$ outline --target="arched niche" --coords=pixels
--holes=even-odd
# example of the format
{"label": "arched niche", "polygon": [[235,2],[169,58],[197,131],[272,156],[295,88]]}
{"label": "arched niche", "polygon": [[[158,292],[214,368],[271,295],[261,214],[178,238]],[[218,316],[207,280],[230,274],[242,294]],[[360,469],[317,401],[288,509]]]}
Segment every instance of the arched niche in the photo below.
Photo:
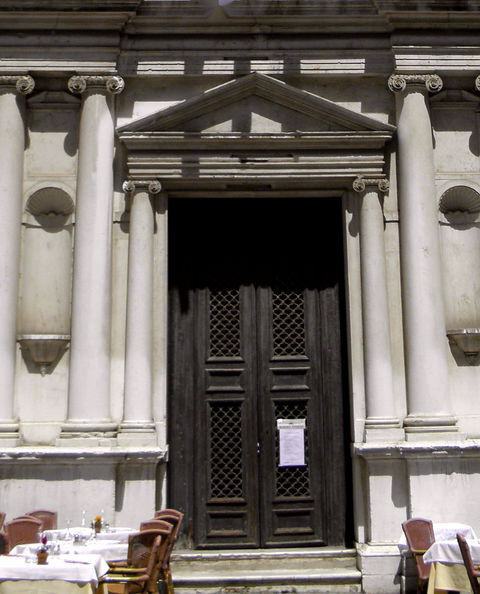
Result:
{"label": "arched niche", "polygon": [[24,222],[21,292],[21,301],[19,327],[19,335],[68,335],[70,331],[70,316],[72,273],[72,217],[74,210],[74,202],[66,188],[46,185],[32,191],[26,200]]}
{"label": "arched niche", "polygon": [[441,189],[439,197],[440,225],[440,234],[442,249],[442,262],[444,285],[446,323],[447,332],[480,327],[480,188],[475,182],[465,179],[449,180]]}

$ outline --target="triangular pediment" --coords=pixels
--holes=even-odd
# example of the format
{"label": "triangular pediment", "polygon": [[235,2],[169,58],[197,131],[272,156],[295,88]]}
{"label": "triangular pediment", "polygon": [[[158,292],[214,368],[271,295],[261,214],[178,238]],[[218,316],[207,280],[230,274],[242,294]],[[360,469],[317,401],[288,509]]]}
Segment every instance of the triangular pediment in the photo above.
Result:
{"label": "triangular pediment", "polygon": [[195,97],[132,122],[119,128],[119,134],[127,133],[134,134],[169,131],[177,131],[197,133],[235,133],[290,132],[296,131],[315,132],[386,132],[391,134],[395,130],[394,126],[381,122],[338,105],[331,101],[268,76],[255,73],[231,81],[211,89]]}

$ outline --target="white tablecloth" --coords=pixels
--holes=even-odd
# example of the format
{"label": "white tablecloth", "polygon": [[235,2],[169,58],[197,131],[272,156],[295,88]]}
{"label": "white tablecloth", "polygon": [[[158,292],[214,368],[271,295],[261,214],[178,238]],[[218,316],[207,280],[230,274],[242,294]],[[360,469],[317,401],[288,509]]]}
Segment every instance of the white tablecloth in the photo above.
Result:
{"label": "white tablecloth", "polygon": [[[89,554],[99,555],[106,561],[123,561],[127,559],[128,543],[117,542],[116,540],[100,540],[94,539],[83,543],[73,543],[70,541],[51,541],[49,545],[55,549],[58,544],[61,554],[76,555],[74,556]],[[41,544],[36,543],[24,544],[18,545],[12,549],[11,554],[29,556],[35,555]],[[50,553],[50,557],[55,556]]]}
{"label": "white tablecloth", "polygon": [[108,565],[102,557],[98,555],[66,556],[60,557],[49,555],[47,565],[38,565],[36,561],[28,563],[28,557],[6,555],[0,557],[0,581],[35,580],[59,580],[81,584],[89,583],[96,587],[98,583],[98,579],[108,571]]}
{"label": "white tablecloth", "polygon": [[120,543],[128,543],[128,539],[130,535],[137,531],[131,528],[114,528],[107,531],[99,533],[95,535],[96,540],[113,540]]}
{"label": "white tablecloth", "polygon": [[[441,541],[456,540],[456,534],[460,533],[468,539],[478,539],[472,527],[466,524],[458,523],[434,523],[433,528],[435,537],[435,541]],[[399,540],[399,547],[401,551],[408,550],[408,545],[407,545],[405,536],[402,532],[402,536]]]}
{"label": "white tablecloth", "polygon": [[72,528],[64,528],[60,529],[48,530],[42,532],[48,537],[48,541],[55,540],[61,540],[73,537],[74,534],[78,534],[85,538],[88,538],[92,536],[94,532],[92,528],[86,527],[76,527]]}
{"label": "white tablecloth", "polygon": [[[51,530],[45,530],[44,532],[49,540],[64,540],[74,536],[72,535],[79,535],[85,538],[91,538],[94,534],[94,530],[89,527],[73,527],[71,528],[66,528]],[[101,532],[96,535],[97,540],[98,539],[116,540],[118,542],[128,542],[128,536],[132,533],[136,531],[135,529],[126,527],[111,527],[106,531]]]}
{"label": "white tablecloth", "polygon": [[[434,543],[423,556],[425,563],[429,564],[438,562],[452,564],[463,564],[463,561],[457,540],[451,540],[439,541]],[[475,564],[480,564],[480,541],[476,539],[467,538],[467,540],[473,560]]]}

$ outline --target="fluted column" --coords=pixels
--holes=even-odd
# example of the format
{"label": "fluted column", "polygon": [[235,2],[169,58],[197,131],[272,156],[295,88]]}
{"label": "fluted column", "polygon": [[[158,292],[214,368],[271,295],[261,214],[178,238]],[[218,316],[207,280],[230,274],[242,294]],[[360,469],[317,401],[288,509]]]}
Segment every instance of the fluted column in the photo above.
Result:
{"label": "fluted column", "polygon": [[407,397],[408,414],[404,421],[407,439],[430,439],[457,432],[456,421],[450,410],[448,384],[447,345],[442,287],[438,221],[438,210],[436,200],[432,132],[427,93],[442,90],[442,81],[438,75],[392,75],[389,79],[389,88],[396,93],[397,101],[400,239]]}
{"label": "fluted column", "polygon": [[381,441],[402,439],[403,435],[395,408],[393,384],[390,326],[387,289],[383,210],[379,192],[388,192],[389,185],[386,179],[370,179],[359,177],[353,182],[353,189],[362,195],[362,201],[360,213],[360,243],[364,353],[366,403],[365,441]]}
{"label": "fluted column", "polygon": [[72,433],[103,433],[114,430],[116,426],[111,422],[110,403],[110,339],[111,317],[111,264],[114,128],[113,108],[111,95],[121,92],[124,86],[123,79],[117,76],[73,76],[68,83],[69,91],[83,95],[80,120],[74,252],[71,342],[68,417],[64,430],[67,437]]}
{"label": "fluted column", "polygon": [[34,90],[34,82],[31,76],[25,75],[20,76],[6,75],[0,77],[0,197],[2,204],[2,211],[0,219],[0,393],[0,440],[16,438],[18,427],[14,417],[14,395],[16,348],[16,323],[20,258],[23,188],[23,170],[25,142],[24,104],[26,95]]}
{"label": "fluted column", "polygon": [[130,214],[127,305],[124,409],[124,414],[119,436],[119,442],[129,442],[146,444],[155,441],[152,413],[152,370],[153,348],[153,257],[154,223],[153,197],[161,191],[160,182],[155,181],[129,181],[124,184],[124,191],[130,194],[131,200]]}

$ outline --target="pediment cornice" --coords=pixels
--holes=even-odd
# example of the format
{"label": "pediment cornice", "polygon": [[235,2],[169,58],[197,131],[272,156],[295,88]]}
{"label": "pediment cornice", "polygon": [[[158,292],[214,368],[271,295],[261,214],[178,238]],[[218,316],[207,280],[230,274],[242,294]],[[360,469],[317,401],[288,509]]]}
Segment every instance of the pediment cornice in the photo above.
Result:
{"label": "pediment cornice", "polygon": [[251,96],[256,96],[278,105],[320,121],[338,125],[339,131],[364,132],[376,132],[392,134],[396,127],[363,115],[338,105],[331,101],[266,75],[253,73],[213,88],[200,95],[122,126],[117,130],[121,138],[126,133],[149,133],[173,130],[182,131],[186,123],[205,114],[213,112]]}

